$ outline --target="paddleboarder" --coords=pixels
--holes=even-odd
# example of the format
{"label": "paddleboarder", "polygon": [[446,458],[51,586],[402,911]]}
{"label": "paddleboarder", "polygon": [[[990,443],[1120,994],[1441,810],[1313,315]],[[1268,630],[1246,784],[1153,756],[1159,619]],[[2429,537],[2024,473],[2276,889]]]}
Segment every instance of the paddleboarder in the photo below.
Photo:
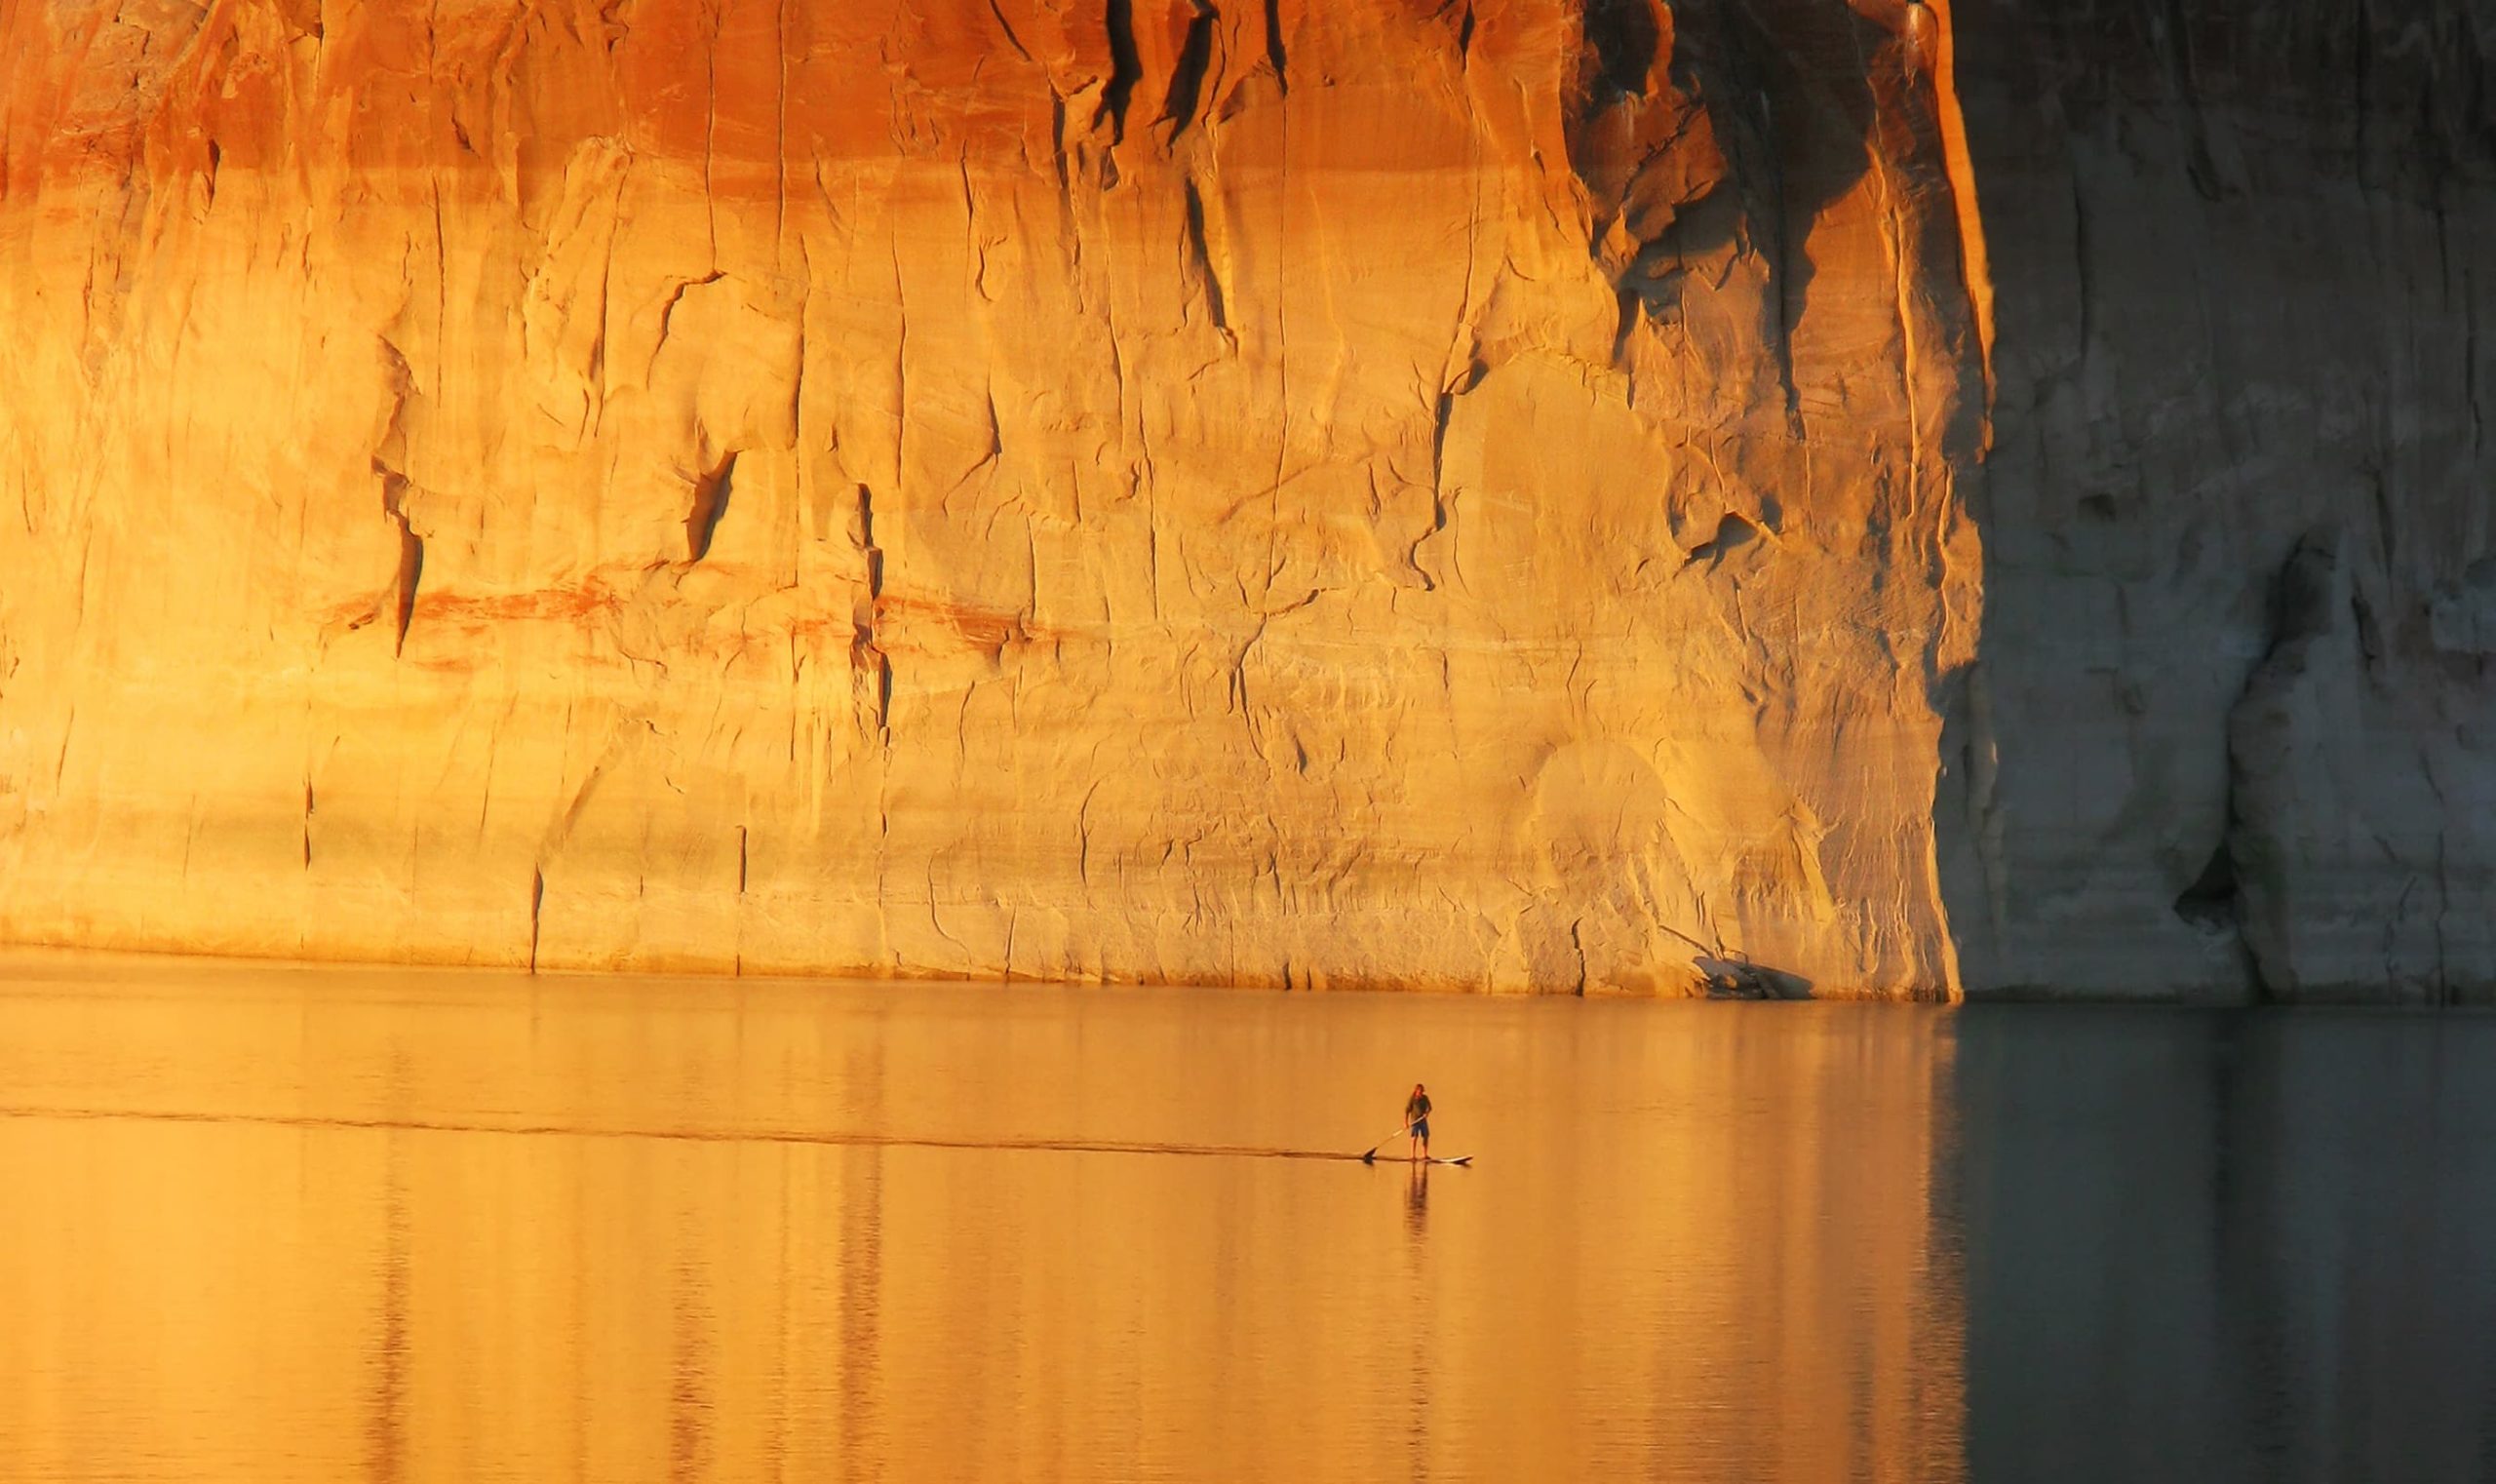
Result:
{"label": "paddleboarder", "polygon": [[1408,1156],[1415,1159],[1428,1158],[1429,1134],[1428,1118],[1432,1106],[1424,1084],[1417,1082],[1405,1106],[1404,1117],[1410,1142]]}

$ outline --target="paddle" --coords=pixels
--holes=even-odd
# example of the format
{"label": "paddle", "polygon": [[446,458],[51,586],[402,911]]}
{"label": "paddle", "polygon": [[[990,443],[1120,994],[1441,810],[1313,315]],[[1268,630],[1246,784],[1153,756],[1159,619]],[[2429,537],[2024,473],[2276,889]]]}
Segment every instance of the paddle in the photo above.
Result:
{"label": "paddle", "polygon": [[[1394,1137],[1409,1136],[1412,1125],[1408,1123],[1386,1136],[1360,1156],[1361,1162],[1371,1164],[1375,1162],[1378,1149]],[[1419,1163],[1460,1166],[1469,1166],[1473,1156],[1469,1154],[1456,1157],[1424,1156]]]}
{"label": "paddle", "polygon": [[1409,1136],[1412,1125],[1408,1121],[1386,1136],[1383,1136],[1379,1143],[1364,1152],[1360,1157],[1363,1163],[1374,1163],[1378,1148],[1395,1137]]}

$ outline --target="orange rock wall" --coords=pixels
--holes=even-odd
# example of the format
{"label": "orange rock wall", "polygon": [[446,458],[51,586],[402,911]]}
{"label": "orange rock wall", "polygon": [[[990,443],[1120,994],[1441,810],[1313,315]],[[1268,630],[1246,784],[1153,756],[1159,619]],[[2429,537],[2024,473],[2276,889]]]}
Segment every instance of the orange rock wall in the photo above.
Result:
{"label": "orange rock wall", "polygon": [[0,0],[0,938],[116,947],[520,964],[1533,990],[1692,990],[1694,956],[1746,957],[1824,995],[1960,994],[1934,825],[1946,683],[1975,652],[1984,557],[1963,489],[1985,448],[1992,297],[1947,5],[1248,0],[624,0],[620,3]]}

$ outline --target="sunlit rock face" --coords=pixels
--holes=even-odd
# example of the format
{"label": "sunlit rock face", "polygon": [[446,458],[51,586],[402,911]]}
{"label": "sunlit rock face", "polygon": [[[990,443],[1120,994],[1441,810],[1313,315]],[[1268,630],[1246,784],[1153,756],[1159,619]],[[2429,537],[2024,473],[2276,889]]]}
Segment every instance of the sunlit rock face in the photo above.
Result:
{"label": "sunlit rock face", "polygon": [[[28,0],[0,23],[0,937],[107,946],[502,963],[1560,991],[1697,989],[1696,957],[1759,964],[1778,991],[1935,996],[2037,987],[2170,995],[2431,993],[2490,983],[2489,484],[2476,326],[2488,296],[2487,38],[2466,25],[2278,5],[2099,4],[2045,20],[2006,4],[1806,0],[1131,0],[144,5]],[[2284,624],[2271,597],[2301,549],[2323,598]]]}
{"label": "sunlit rock face", "polygon": [[1962,1],[1958,75],[1998,307],[1992,446],[1973,514],[1984,537],[1984,633],[1968,693],[1953,699],[1942,841],[1952,926],[1969,985],[2156,996],[2436,999],[2496,996],[2496,17],[2484,5],[2220,0],[2175,6],[2098,0],[2049,7]]}
{"label": "sunlit rock face", "polygon": [[1745,956],[1829,993],[1945,994],[1957,985],[1931,825],[1941,728],[1935,682],[1973,651],[1981,559],[1958,488],[1981,443],[1982,352],[1952,170],[1946,37],[1933,14],[1895,6],[1250,3],[384,4],[10,10],[0,455],[6,478],[5,931],[47,941],[500,962],[1547,990],[1692,988],[1695,954]]}

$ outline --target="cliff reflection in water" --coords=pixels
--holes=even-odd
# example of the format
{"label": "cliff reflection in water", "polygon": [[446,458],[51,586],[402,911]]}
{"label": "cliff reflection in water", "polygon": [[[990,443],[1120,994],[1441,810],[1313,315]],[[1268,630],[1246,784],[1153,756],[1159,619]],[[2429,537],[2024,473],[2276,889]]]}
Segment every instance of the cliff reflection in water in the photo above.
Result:
{"label": "cliff reflection in water", "polygon": [[1975,1477],[2032,1482],[2496,1479],[2496,1021],[2476,1016],[2325,1013],[2163,1013],[1998,1007],[1964,1011],[1956,1027],[1968,1292],[1969,1452]]}
{"label": "cliff reflection in water", "polygon": [[[17,1207],[0,1239],[0,1471],[7,1479],[342,1480],[1148,1477],[1949,1479],[1963,1455],[1958,1256],[1933,1175],[1948,1164],[1949,1017],[1901,1007],[1666,1005],[1246,994],[792,986],[42,961],[13,962],[0,1007],[0,1175]],[[1438,1149],[1481,1163],[1434,1171],[1188,1150],[1358,1151],[1389,1124],[1417,1077],[1439,1099]],[[1148,1144],[1167,1153],[1034,1146]]]}
{"label": "cliff reflection in water", "polygon": [[[0,1477],[14,1481],[1287,1477],[2225,1481],[2496,1477],[2496,1020],[1722,1005],[545,979],[35,958],[0,964]],[[1439,1152],[1479,1154],[1475,1169],[1367,1168],[1339,1158],[1382,1132],[1417,1076],[1439,1098]]]}

